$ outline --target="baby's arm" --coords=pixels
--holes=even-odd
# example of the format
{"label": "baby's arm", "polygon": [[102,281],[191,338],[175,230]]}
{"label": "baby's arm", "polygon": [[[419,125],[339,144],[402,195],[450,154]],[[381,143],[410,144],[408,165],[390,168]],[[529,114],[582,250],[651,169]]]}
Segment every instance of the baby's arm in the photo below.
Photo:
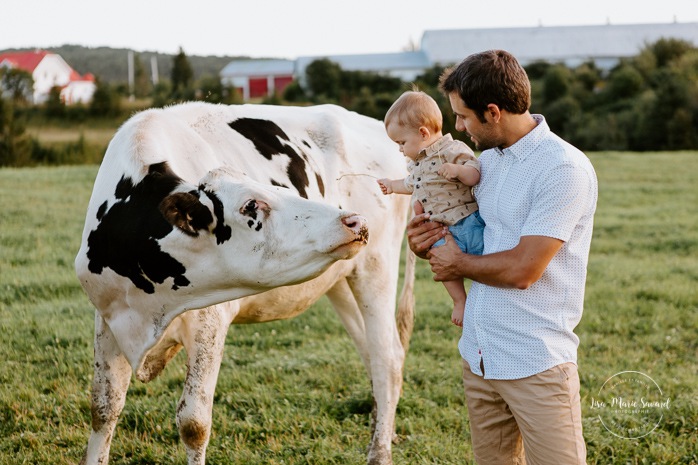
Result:
{"label": "baby's arm", "polygon": [[480,171],[473,166],[450,163],[443,163],[437,173],[450,181],[459,181],[468,186],[475,186],[480,180]]}
{"label": "baby's arm", "polygon": [[384,195],[395,193],[396,194],[412,194],[406,187],[404,179],[397,179],[393,180],[384,178],[377,181]]}

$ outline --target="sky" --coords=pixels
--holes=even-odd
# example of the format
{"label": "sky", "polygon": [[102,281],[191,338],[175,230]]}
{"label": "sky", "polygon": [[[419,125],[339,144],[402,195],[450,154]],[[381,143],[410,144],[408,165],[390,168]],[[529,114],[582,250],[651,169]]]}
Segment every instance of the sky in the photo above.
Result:
{"label": "sky", "polygon": [[324,0],[118,0],[0,0],[0,49],[29,47],[42,48],[71,44],[92,47],[104,46],[174,54],[181,47],[187,55],[270,57],[295,59],[300,56],[311,56],[400,52],[420,43],[424,30],[581,25],[698,22],[698,8],[694,0],[669,0],[649,1],[627,0],[426,0]]}

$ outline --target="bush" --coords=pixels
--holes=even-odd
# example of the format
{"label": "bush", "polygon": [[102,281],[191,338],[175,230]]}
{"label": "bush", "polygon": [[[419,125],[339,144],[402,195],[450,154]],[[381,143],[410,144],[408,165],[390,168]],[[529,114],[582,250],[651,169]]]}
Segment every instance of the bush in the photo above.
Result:
{"label": "bush", "polygon": [[25,166],[31,162],[31,146],[32,142],[26,131],[25,121],[11,101],[0,98],[0,166]]}

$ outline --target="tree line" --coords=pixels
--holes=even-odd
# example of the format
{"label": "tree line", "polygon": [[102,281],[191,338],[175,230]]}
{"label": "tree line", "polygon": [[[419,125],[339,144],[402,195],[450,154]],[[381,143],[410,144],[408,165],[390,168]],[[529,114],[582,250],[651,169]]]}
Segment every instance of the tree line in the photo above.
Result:
{"label": "tree line", "polygon": [[[686,41],[675,39],[661,39],[644,47],[637,56],[622,60],[612,69],[604,71],[590,61],[575,67],[545,62],[530,63],[525,67],[531,81],[533,102],[531,112],[544,114],[552,130],[584,151],[608,150],[653,151],[698,149],[698,48]],[[96,91],[90,104],[65,106],[60,98],[60,88],[52,89],[47,102],[33,106],[28,99],[33,83],[30,73],[14,69],[0,69],[0,166],[18,166],[72,162],[92,162],[101,157],[81,155],[86,150],[84,142],[79,140],[60,149],[43,147],[26,133],[27,123],[40,118],[72,122],[105,119],[124,121],[134,110],[192,100],[229,104],[241,103],[238,91],[222,84],[219,76],[208,74],[197,77],[189,57],[181,48],[169,66],[169,77],[153,85],[139,56],[134,61],[134,79],[132,84],[107,82],[98,78]],[[436,66],[427,70],[411,84],[397,78],[367,72],[343,70],[340,65],[327,59],[321,59],[309,64],[302,82],[294,81],[283,92],[264,99],[264,104],[300,105],[334,103],[356,112],[380,119],[400,93],[414,86],[432,95],[439,104],[444,115],[444,131],[469,143],[467,137],[454,131],[455,120],[447,100],[438,90],[438,81],[444,67]],[[137,104],[124,104],[134,98]]]}

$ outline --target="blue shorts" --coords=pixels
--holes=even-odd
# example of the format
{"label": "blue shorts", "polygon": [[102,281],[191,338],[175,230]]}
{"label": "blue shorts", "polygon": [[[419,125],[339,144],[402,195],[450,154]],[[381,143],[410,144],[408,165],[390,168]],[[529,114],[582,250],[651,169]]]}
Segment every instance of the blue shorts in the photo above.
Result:
{"label": "blue shorts", "polygon": [[[484,245],[483,240],[483,233],[485,224],[477,210],[454,225],[449,226],[449,230],[461,250],[465,253],[478,255],[482,255]],[[443,238],[434,243],[433,247],[437,247],[446,244]]]}

